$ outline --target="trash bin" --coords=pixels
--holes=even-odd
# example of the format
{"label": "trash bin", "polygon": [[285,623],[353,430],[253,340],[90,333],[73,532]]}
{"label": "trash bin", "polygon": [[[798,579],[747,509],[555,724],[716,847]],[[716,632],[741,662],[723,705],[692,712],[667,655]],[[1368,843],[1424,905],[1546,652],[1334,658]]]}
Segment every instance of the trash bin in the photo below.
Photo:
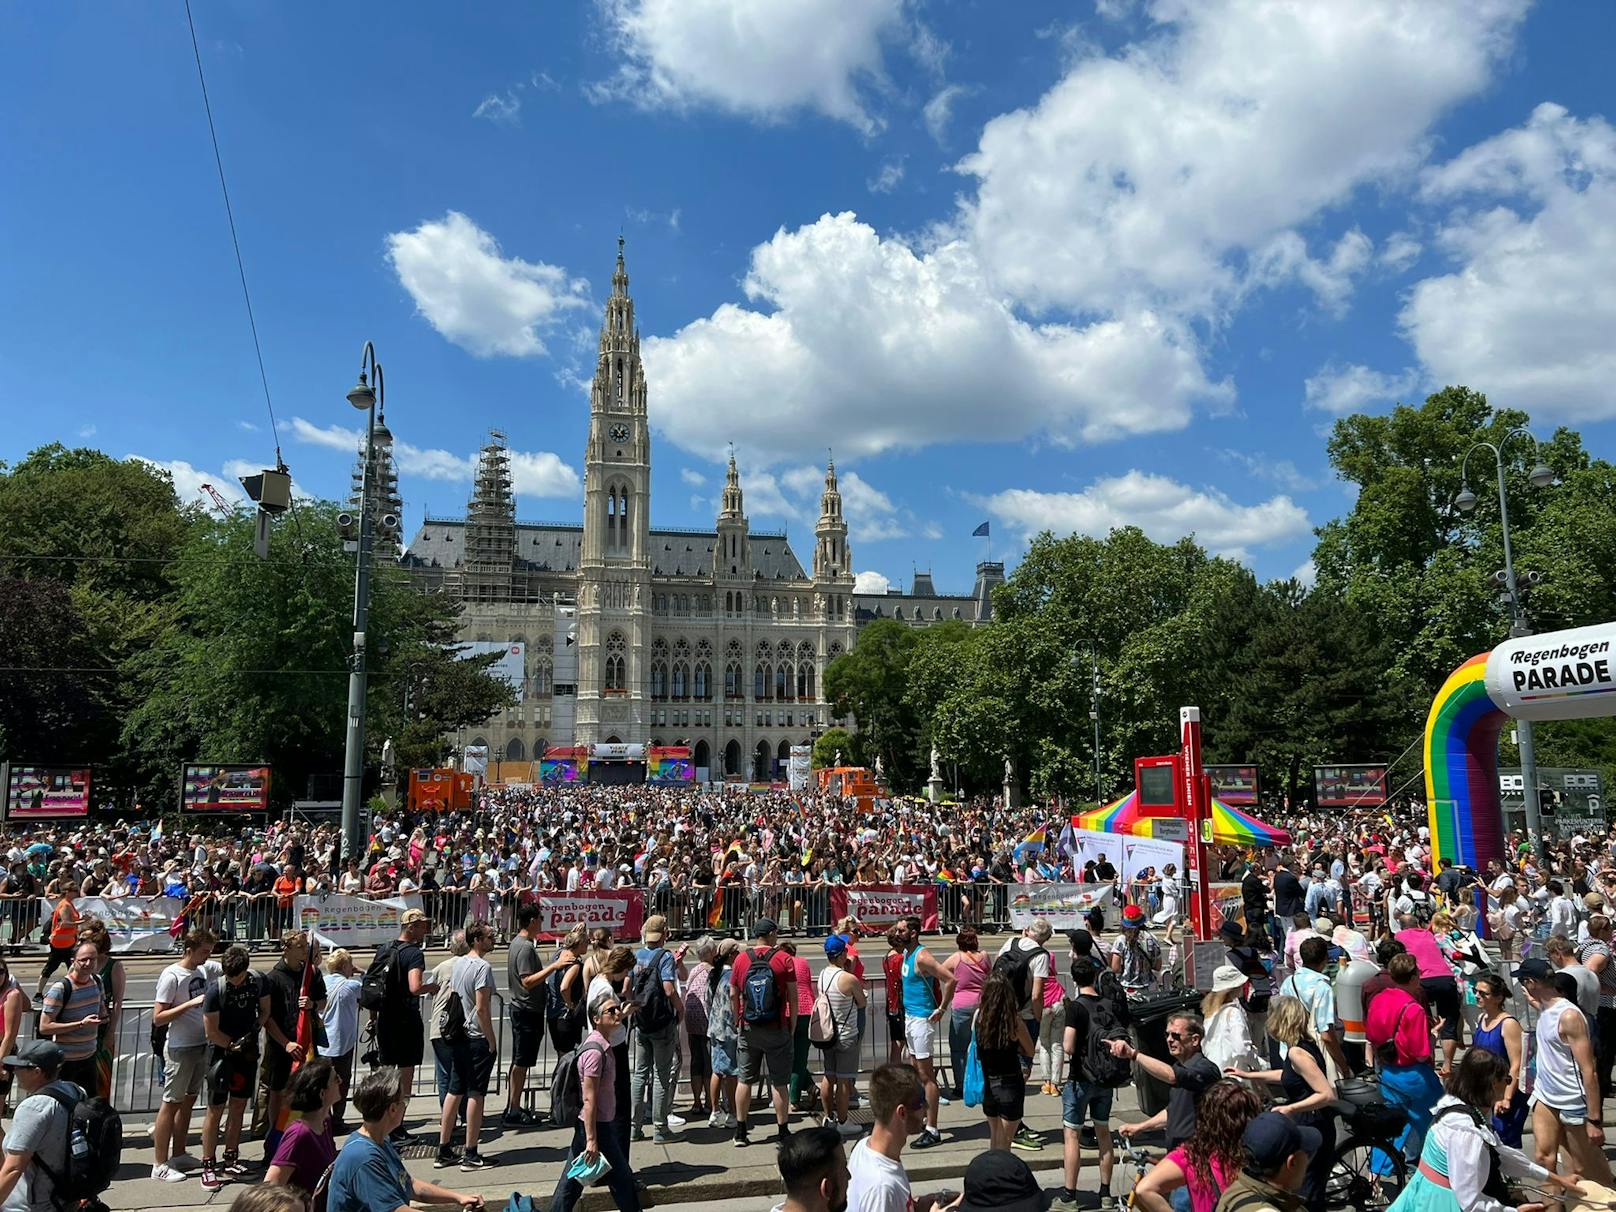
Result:
{"label": "trash bin", "polygon": [[[1141,1053],[1169,1064],[1174,1063],[1166,1042],[1166,1023],[1174,1015],[1186,1012],[1197,1013],[1203,994],[1192,989],[1170,991],[1137,998],[1131,998],[1129,1004],[1133,1019],[1135,1046]],[[1147,1118],[1166,1108],[1170,1087],[1156,1079],[1136,1061],[1134,1068],[1135,1083],[1140,1111]]]}

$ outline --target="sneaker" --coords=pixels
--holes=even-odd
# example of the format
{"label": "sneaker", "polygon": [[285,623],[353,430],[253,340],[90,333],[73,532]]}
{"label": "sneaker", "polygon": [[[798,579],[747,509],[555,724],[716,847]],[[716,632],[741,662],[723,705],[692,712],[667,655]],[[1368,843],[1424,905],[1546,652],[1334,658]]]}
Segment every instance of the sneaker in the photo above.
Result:
{"label": "sneaker", "polygon": [[720,1112],[714,1111],[707,1121],[707,1128],[718,1129],[725,1127],[725,1116]]}
{"label": "sneaker", "polygon": [[747,1129],[743,1127],[738,1127],[733,1138],[733,1145],[738,1148],[746,1147],[750,1145]]}
{"label": "sneaker", "polygon": [[951,1105],[953,1100],[945,1094],[939,1093],[939,1105]]}
{"label": "sneaker", "polygon": [[1048,1206],[1048,1212],[1078,1212],[1080,1205],[1075,1196],[1068,1196],[1061,1192]]}
{"label": "sneaker", "polygon": [[1101,1212],[1114,1212],[1118,1206],[1116,1198],[1111,1192],[1108,1191],[1101,1194],[1099,1206]]}
{"label": "sneaker", "polygon": [[685,1118],[671,1112],[667,1117],[667,1126],[671,1129],[676,1129],[685,1126],[687,1122]]}
{"label": "sneaker", "polygon": [[644,1142],[647,1138],[644,1125],[636,1124],[633,1129],[631,1135],[631,1139],[636,1142]]}
{"label": "sneaker", "polygon": [[214,1191],[221,1190],[226,1183],[226,1177],[217,1170],[215,1163],[212,1159],[204,1159],[201,1163],[201,1177],[200,1184],[203,1190]]}
{"label": "sneaker", "polygon": [[452,1146],[440,1145],[437,1151],[433,1164],[435,1169],[445,1169],[454,1166],[459,1160]]}
{"label": "sneaker", "polygon": [[675,1143],[681,1139],[679,1135],[670,1129],[656,1128],[653,1133],[652,1140],[654,1144],[668,1144]]}
{"label": "sneaker", "polygon": [[1024,1128],[1015,1134],[1011,1142],[1011,1148],[1027,1151],[1041,1151],[1044,1147],[1044,1142],[1041,1136]]}
{"label": "sneaker", "polygon": [[501,1115],[501,1126],[513,1128],[531,1126],[537,1123],[537,1117],[531,1112],[524,1109],[508,1109]]}
{"label": "sneaker", "polygon": [[792,1134],[792,1130],[788,1124],[778,1124],[774,1139],[778,1142],[783,1142],[789,1139]]}
{"label": "sneaker", "polygon": [[401,1127],[388,1135],[388,1141],[397,1149],[402,1149],[420,1143],[420,1138]]}
{"label": "sneaker", "polygon": [[740,1126],[737,1119],[733,1112],[726,1112],[723,1116],[723,1123],[721,1126],[727,1129],[736,1129]]}
{"label": "sneaker", "polygon": [[926,1127],[910,1146],[915,1149],[926,1149],[939,1145],[944,1141],[940,1131],[930,1127]]}
{"label": "sneaker", "polygon": [[187,1175],[165,1163],[159,1163],[152,1166],[151,1177],[156,1180],[168,1183],[176,1183],[185,1181]]}
{"label": "sneaker", "polygon": [[253,1172],[252,1165],[242,1160],[238,1153],[227,1151],[224,1155],[220,1173],[232,1178],[244,1177]]}
{"label": "sneaker", "polygon": [[493,1160],[486,1157],[476,1150],[467,1150],[460,1163],[460,1171],[465,1172],[473,1172],[489,1168],[495,1164]]}

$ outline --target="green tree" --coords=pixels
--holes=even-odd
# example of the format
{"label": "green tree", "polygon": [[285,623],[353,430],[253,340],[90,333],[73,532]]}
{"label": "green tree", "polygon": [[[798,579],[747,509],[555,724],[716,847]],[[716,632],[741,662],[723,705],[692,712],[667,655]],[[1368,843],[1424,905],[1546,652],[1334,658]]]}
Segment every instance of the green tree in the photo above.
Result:
{"label": "green tree", "polygon": [[843,764],[852,765],[860,764],[859,737],[844,728],[831,726],[814,742],[811,761],[814,768],[827,768],[835,766],[839,754]]}
{"label": "green tree", "polygon": [[0,579],[0,753],[14,762],[50,764],[102,760],[116,736],[116,720],[111,707],[114,676],[70,588],[57,580]]}
{"label": "green tree", "polygon": [[861,630],[855,649],[836,658],[825,670],[824,690],[835,717],[854,716],[863,739],[865,756],[872,762],[879,756],[885,773],[894,786],[907,787],[914,783],[917,721],[905,703],[908,663],[917,643],[917,631],[897,620],[878,620]]}

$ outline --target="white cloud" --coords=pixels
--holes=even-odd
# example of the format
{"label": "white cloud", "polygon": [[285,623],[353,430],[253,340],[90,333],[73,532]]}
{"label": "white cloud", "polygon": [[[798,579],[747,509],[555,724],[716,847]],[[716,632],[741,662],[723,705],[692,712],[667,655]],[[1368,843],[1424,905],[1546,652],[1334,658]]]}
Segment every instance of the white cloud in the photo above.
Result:
{"label": "white cloud", "polygon": [[956,103],[971,91],[960,84],[950,84],[943,87],[926,102],[922,112],[924,123],[932,139],[940,146],[945,144],[948,130]]}
{"label": "white cloud", "polygon": [[1423,250],[1422,244],[1408,232],[1398,231],[1388,237],[1378,257],[1379,262],[1394,272],[1400,272],[1406,269],[1416,261]]}
{"label": "white cloud", "polygon": [[1361,364],[1336,365],[1330,362],[1304,382],[1304,399],[1307,407],[1337,415],[1344,415],[1378,405],[1397,401],[1419,390],[1423,379],[1417,369],[1409,368],[1395,375],[1381,372]]}
{"label": "white cloud", "polygon": [[1291,574],[1290,579],[1297,581],[1310,590],[1317,582],[1317,568],[1313,559],[1309,558],[1296,568]]}
{"label": "white cloud", "polygon": [[904,31],[904,0],[742,0],[600,0],[600,8],[625,63],[616,76],[590,90],[594,100],[623,100],[646,107],[687,108],[704,105],[762,120],[776,120],[797,110],[813,110],[870,134],[880,128],[864,100],[869,85],[883,86],[882,41]]}
{"label": "white cloud", "polygon": [[873,594],[878,595],[885,594],[890,586],[890,580],[884,575],[875,571],[864,571],[856,574],[854,585],[854,592],[860,594]]}
{"label": "white cloud", "polygon": [[238,428],[246,432],[259,432],[259,426],[251,421],[243,420],[237,420],[236,424]]}
{"label": "white cloud", "polygon": [[650,209],[625,206],[625,216],[633,222],[642,226],[666,226],[670,232],[679,232],[682,216],[682,209],[677,207],[666,213],[654,211]]}
{"label": "white cloud", "polygon": [[1165,477],[1133,470],[1120,476],[1100,479],[1080,493],[1010,489],[981,501],[995,517],[1029,537],[1046,529],[1062,536],[1073,532],[1102,538],[1115,528],[1135,525],[1158,542],[1173,542],[1189,534],[1216,553],[1249,561],[1251,548],[1283,543],[1308,534],[1312,526],[1305,512],[1283,494],[1255,505],[1239,505],[1217,489],[1195,489]]}
{"label": "white cloud", "polygon": [[1224,449],[1218,453],[1224,460],[1240,467],[1250,476],[1270,481],[1291,492],[1304,492],[1316,489],[1319,485],[1317,481],[1300,472],[1293,461],[1286,459],[1276,459],[1264,453],[1234,449]]}
{"label": "white cloud", "polygon": [[[656,399],[653,416],[660,430],[680,445],[716,458],[730,439],[765,462],[827,444],[857,455],[951,440],[1015,439],[1040,432],[1065,443],[1181,428],[1197,401],[1225,405],[1234,399],[1231,386],[1206,379],[1194,338],[1183,325],[1146,309],[1077,326],[1029,323],[986,287],[968,245],[956,241],[921,254],[844,213],[786,232],[753,249],[743,288],[759,309],[726,304],[667,338],[647,338],[645,356]],[[757,382],[768,382],[774,394],[769,408],[758,408]]]}
{"label": "white cloud", "polygon": [[1508,49],[1526,0],[1363,0],[1350,4],[1283,4],[1268,0],[1155,0],[1147,13],[1148,38],[1107,54],[1091,48],[1035,106],[998,116],[984,127],[978,149],[959,166],[979,181],[978,196],[965,203],[961,217],[993,282],[1026,304],[1109,310],[1146,306],[1213,315],[1239,288],[1251,257],[1369,183],[1396,178],[1418,165],[1430,125],[1455,103],[1485,87],[1493,64]]}
{"label": "white cloud", "polygon": [[[554,453],[511,450],[510,459],[514,489],[521,494],[546,497],[578,496],[582,490],[579,474]],[[436,481],[467,482],[475,476],[477,455],[462,455],[439,448],[422,448],[395,438],[393,455],[400,474]],[[363,441],[363,432],[336,425],[320,427],[298,416],[289,419],[293,439],[302,443],[340,450],[357,457]]]}
{"label": "white cloud", "polygon": [[874,177],[867,180],[867,188],[874,193],[888,194],[894,191],[903,180],[905,173],[904,157],[898,156],[883,163]]}
{"label": "white cloud", "polygon": [[780,479],[772,472],[760,470],[747,471],[742,468],[741,475],[744,508],[748,517],[769,516],[788,520],[801,518],[801,506],[787,498],[782,488]]}
{"label": "white cloud", "polygon": [[1353,228],[1340,238],[1326,260],[1315,259],[1309,252],[1302,237],[1294,231],[1281,232],[1259,250],[1253,260],[1247,286],[1277,286],[1293,278],[1313,292],[1322,308],[1337,315],[1344,312],[1357,278],[1371,263],[1374,245],[1360,229]]}
{"label": "white cloud", "polygon": [[503,94],[489,94],[479,104],[473,112],[474,117],[488,120],[497,124],[514,125],[518,124],[520,119],[521,99],[519,93],[512,91]]}
{"label": "white cloud", "polygon": [[532,356],[546,352],[541,335],[561,322],[569,310],[589,306],[588,284],[556,266],[503,256],[496,240],[463,214],[450,210],[441,221],[425,221],[413,230],[388,234],[388,259],[421,314],[442,336],[477,356]]}
{"label": "white cloud", "polygon": [[935,523],[927,523],[922,529],[921,534],[923,538],[932,541],[936,541],[940,540],[944,537],[944,533],[941,527]]}
{"label": "white cloud", "polygon": [[87,424],[80,427],[78,431],[78,436],[82,438],[94,437],[97,432],[97,427],[93,424]]}
{"label": "white cloud", "polygon": [[680,477],[685,484],[695,487],[703,487],[706,483],[706,476],[695,469],[686,467],[680,469]]}
{"label": "white cloud", "polygon": [[852,542],[879,541],[908,537],[909,529],[900,518],[898,509],[887,494],[876,488],[854,471],[846,470],[838,473],[838,485],[843,498],[845,518],[849,526],[849,537]]}
{"label": "white cloud", "polygon": [[1433,382],[1468,384],[1484,391],[1500,406],[1520,407],[1545,420],[1583,422],[1616,417],[1616,344],[1616,222],[1616,130],[1603,118],[1578,119],[1558,104],[1539,104],[1525,125],[1481,142],[1425,174],[1421,194],[1428,202],[1456,205],[1437,235],[1437,244],[1458,266],[1453,272],[1415,284],[1399,319]]}
{"label": "white cloud", "polygon": [[[135,454],[129,454],[124,458],[141,462],[157,470],[168,473],[172,480],[176,494],[181,504],[199,503],[211,510],[216,507],[203,488],[203,484],[210,484],[231,507],[245,503],[246,498],[233,475],[226,471],[210,472],[196,467],[185,459],[159,460]],[[262,470],[254,465],[252,472]]]}
{"label": "white cloud", "polygon": [[512,451],[510,457],[514,490],[521,495],[558,498],[581,498],[582,482],[576,471],[551,452],[530,452]]}

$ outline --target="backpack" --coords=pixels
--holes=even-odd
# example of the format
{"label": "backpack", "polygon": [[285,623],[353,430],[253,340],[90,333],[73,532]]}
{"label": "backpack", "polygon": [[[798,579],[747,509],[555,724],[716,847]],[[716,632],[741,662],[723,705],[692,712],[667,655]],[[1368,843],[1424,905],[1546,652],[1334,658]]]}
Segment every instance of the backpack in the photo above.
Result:
{"label": "backpack", "polygon": [[822,981],[814,999],[808,1027],[808,1038],[810,1043],[824,1051],[834,1050],[840,1046],[839,1028],[827,989]]}
{"label": "backpack", "polygon": [[660,1031],[675,1022],[675,1011],[660,974],[662,958],[669,953],[661,947],[654,949],[648,961],[637,965],[630,976],[629,999],[638,1005],[637,1024],[640,1031]]}
{"label": "backpack", "polygon": [[586,1040],[576,1048],[563,1055],[558,1062],[551,1089],[551,1120],[558,1125],[577,1122],[583,1109],[583,1092],[581,1076],[578,1071],[578,1060],[585,1051],[605,1052],[602,1046],[598,1041]]}
{"label": "backpack", "polygon": [[1128,1031],[1118,1019],[1109,1000],[1102,997],[1085,997],[1080,995],[1077,1000],[1088,1013],[1088,1026],[1083,1055],[1078,1066],[1084,1084],[1114,1089],[1129,1085],[1133,1082],[1133,1068],[1131,1062],[1112,1054],[1108,1046],[1110,1040],[1128,1040]]}
{"label": "backpack", "polygon": [[110,1102],[98,1097],[83,1097],[77,1100],[59,1089],[41,1090],[68,1113],[67,1157],[65,1169],[59,1173],[43,1161],[41,1152],[35,1151],[33,1159],[53,1182],[53,1203],[60,1209],[72,1209],[108,1190],[120,1165],[123,1130],[120,1116]]}
{"label": "backpack", "polygon": [[771,961],[780,948],[774,946],[760,956],[754,953],[750,957],[748,969],[741,990],[742,1020],[748,1024],[770,1026],[777,1025],[781,1012],[777,979],[771,967]]}
{"label": "backpack", "polygon": [[359,1008],[374,1013],[382,1011],[392,996],[393,976],[398,954],[397,942],[386,945],[379,949],[364,974],[358,998]]}
{"label": "backpack", "polygon": [[581,993],[575,1005],[568,1005],[562,989],[562,983],[568,972],[575,968],[581,970],[583,966],[582,961],[575,960],[572,964],[553,972],[546,978],[547,986],[547,999],[545,1005],[545,1016],[549,1022],[563,1022],[569,1020],[580,1020],[586,1011],[585,1000]]}
{"label": "backpack", "polygon": [[1107,966],[1100,969],[1094,985],[1099,998],[1109,1003],[1112,1013],[1119,1025],[1126,1027],[1132,1024],[1132,1015],[1125,989],[1116,973]]}
{"label": "backpack", "polygon": [[439,1038],[448,1044],[453,1045],[464,1042],[469,1039],[463,1002],[459,993],[452,990],[438,1017],[437,1026]]}
{"label": "backpack", "polygon": [[1405,893],[1412,905],[1412,914],[1420,925],[1428,925],[1434,915],[1435,907],[1434,902],[1430,895],[1422,890],[1410,889]]}
{"label": "backpack", "polygon": [[1043,955],[1047,961],[1049,952],[1041,947],[1030,950],[1022,948],[1018,940],[1012,943],[1010,950],[997,956],[991,972],[1004,974],[1009,980],[1016,995],[1018,1008],[1025,1005],[1031,997],[1031,979],[1030,967],[1032,958],[1036,955]]}

